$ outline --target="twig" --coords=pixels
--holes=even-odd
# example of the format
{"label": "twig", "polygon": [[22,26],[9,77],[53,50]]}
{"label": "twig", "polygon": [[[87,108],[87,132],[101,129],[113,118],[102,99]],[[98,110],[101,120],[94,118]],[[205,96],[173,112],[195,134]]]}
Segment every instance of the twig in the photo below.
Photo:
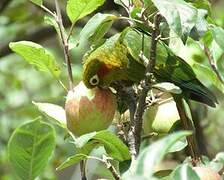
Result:
{"label": "twig", "polygon": [[208,59],[210,65],[213,70],[217,76],[220,81],[220,82],[224,83],[224,81],[221,76],[218,70],[217,69],[216,65],[209,49],[209,48],[204,45],[204,51]]}
{"label": "twig", "polygon": [[142,140],[149,139],[153,137],[158,135],[159,134],[155,132],[151,132],[153,133],[147,134],[141,137]]}
{"label": "twig", "polygon": [[104,155],[102,159],[101,159],[97,157],[91,156],[87,156],[88,159],[92,159],[97,160],[103,163],[106,167],[112,174],[115,180],[120,180],[121,178],[119,174],[116,170],[114,166],[113,166],[109,160],[110,159],[105,156]]}
{"label": "twig", "polygon": [[158,12],[154,17],[154,24],[152,32],[152,40],[150,50],[150,58],[147,66],[145,71],[146,77],[142,82],[142,90],[138,101],[138,105],[134,115],[133,121],[131,118],[131,126],[129,132],[129,144],[130,152],[132,156],[132,158],[136,158],[138,154],[141,141],[142,119],[142,115],[143,115],[146,104],[146,99],[148,92],[151,88],[153,81],[153,72],[155,67],[156,59],[156,51],[159,32],[159,26],[161,18],[161,16]]}
{"label": "twig", "polygon": [[64,55],[67,66],[67,68],[69,79],[69,86],[71,90],[73,87],[73,78],[71,64],[71,60],[69,51],[69,47],[68,42],[65,35],[63,31],[64,28],[62,20],[61,11],[59,5],[58,0],[55,0],[56,12],[57,14],[56,21],[59,27],[61,39],[63,47]]}

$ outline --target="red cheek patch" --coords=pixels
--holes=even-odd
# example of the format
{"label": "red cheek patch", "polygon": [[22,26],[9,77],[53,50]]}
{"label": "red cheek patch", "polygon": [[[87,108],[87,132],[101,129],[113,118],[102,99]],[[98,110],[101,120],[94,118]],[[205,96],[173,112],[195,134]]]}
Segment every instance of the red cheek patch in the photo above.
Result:
{"label": "red cheek patch", "polygon": [[101,78],[105,77],[110,71],[112,68],[112,66],[111,65],[107,65],[103,64],[100,68],[97,73],[97,75]]}

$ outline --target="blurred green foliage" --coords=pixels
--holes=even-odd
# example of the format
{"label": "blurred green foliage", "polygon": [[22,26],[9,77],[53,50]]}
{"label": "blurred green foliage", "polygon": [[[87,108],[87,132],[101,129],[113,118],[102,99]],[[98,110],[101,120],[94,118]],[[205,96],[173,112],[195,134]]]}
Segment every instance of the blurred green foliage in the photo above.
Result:
{"label": "blurred green foliage", "polygon": [[[44,22],[44,13],[37,7],[26,0],[12,0],[4,11],[0,12],[0,102],[0,179],[7,180],[15,178],[11,172],[6,151],[6,147],[10,136],[15,128],[23,122],[29,121],[41,116],[44,121],[49,119],[42,115],[32,103],[32,101],[43,102],[48,102],[64,106],[66,92],[58,82],[50,75],[39,72],[29,65],[17,55],[11,53],[6,56],[1,57],[2,50],[8,43],[33,32],[40,28],[48,26]],[[205,134],[205,143],[209,154],[212,158],[218,152],[224,150],[224,145],[222,142],[224,135],[223,131],[224,125],[223,116],[224,118],[224,99],[222,93],[216,88],[216,93],[220,102],[217,108],[209,108],[202,112],[195,103],[195,111],[201,115],[201,125]],[[73,179],[77,178],[74,170],[79,168],[73,167],[68,169],[63,172],[55,172],[55,168],[65,160],[68,156],[73,154],[73,146],[68,141],[63,139],[66,135],[64,131],[55,125],[57,132],[57,147],[51,160],[51,162],[42,174],[40,179]],[[62,69],[61,79],[67,86],[67,74],[65,66],[63,62],[63,54],[57,36],[51,34],[47,34],[39,43],[51,51],[55,56],[57,61]],[[85,42],[80,42],[80,45],[72,50],[72,65],[74,78],[76,83],[81,80],[82,70],[81,60],[83,55],[89,48]],[[190,64],[198,63],[208,66],[203,55],[201,48],[192,42],[188,41],[183,52],[179,51],[180,55],[188,58]],[[224,2],[220,0],[212,3],[212,16],[216,17],[216,23],[224,28]],[[108,173],[103,166],[99,166],[89,163],[88,167],[91,171],[90,175],[94,180],[100,171],[103,176],[108,177]],[[76,29],[74,33],[74,39],[78,39],[80,29]],[[207,77],[198,75],[203,83],[207,84]],[[65,8],[66,0],[60,0],[61,6]],[[98,154],[104,150],[102,148],[92,153]]]}

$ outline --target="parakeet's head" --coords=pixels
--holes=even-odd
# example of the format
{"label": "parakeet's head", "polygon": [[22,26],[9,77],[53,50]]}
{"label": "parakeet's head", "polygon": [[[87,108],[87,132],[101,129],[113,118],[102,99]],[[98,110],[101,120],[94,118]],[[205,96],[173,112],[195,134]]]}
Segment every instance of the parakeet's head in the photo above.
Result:
{"label": "parakeet's head", "polygon": [[120,43],[119,39],[120,35],[116,34],[110,38],[102,45],[90,53],[86,56],[85,57],[83,61],[84,65],[83,66],[84,69],[83,74],[83,81],[87,88],[94,88],[95,86],[104,87],[108,87],[110,86],[112,82],[119,80],[125,79],[126,77],[125,73],[125,69],[127,69],[128,64],[127,53],[127,49],[124,45]]}
{"label": "parakeet's head", "polygon": [[84,70],[83,77],[83,81],[87,88],[93,88],[97,86],[104,86],[104,81],[106,77],[111,70],[112,66],[108,65],[110,64],[105,64],[105,63],[96,58],[95,59],[91,59],[89,62],[84,64]]}

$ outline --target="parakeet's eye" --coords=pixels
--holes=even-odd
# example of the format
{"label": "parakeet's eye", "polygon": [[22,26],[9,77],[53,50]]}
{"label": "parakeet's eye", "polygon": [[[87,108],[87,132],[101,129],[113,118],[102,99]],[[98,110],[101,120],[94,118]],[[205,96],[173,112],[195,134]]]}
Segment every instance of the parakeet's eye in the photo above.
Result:
{"label": "parakeet's eye", "polygon": [[99,84],[99,79],[98,75],[94,75],[91,79],[90,77],[89,83],[94,86]]}

